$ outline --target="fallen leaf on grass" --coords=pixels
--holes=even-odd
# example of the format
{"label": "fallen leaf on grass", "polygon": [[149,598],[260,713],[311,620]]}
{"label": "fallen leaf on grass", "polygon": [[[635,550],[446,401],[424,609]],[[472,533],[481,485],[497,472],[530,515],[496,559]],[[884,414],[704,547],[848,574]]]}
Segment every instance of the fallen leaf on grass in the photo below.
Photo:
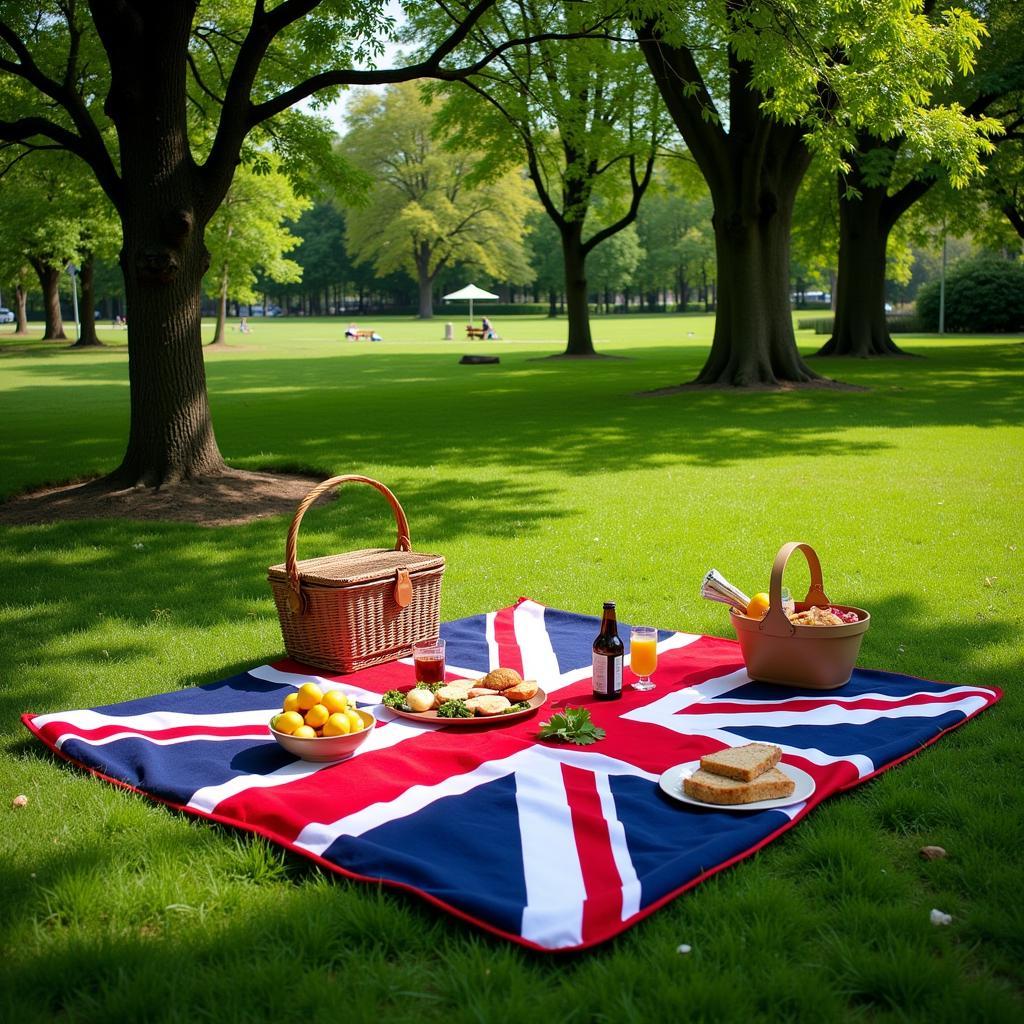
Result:
{"label": "fallen leaf on grass", "polygon": [[932,909],[930,913],[930,920],[933,925],[938,926],[948,925],[952,923],[952,916],[937,909]]}
{"label": "fallen leaf on grass", "polygon": [[28,796],[21,794],[13,798],[12,803],[12,807],[17,808],[22,808],[28,805]]}
{"label": "fallen leaf on grass", "polygon": [[932,845],[926,845],[919,850],[920,856],[926,860],[933,860],[942,859],[947,857],[947,852],[943,847]]}

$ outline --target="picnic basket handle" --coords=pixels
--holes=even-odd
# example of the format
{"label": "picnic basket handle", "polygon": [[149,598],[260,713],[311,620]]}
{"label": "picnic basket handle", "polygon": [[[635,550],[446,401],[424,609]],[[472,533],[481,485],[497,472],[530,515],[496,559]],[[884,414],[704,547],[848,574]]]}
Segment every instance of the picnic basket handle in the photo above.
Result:
{"label": "picnic basket handle", "polygon": [[295,597],[297,606],[302,604],[300,576],[297,567],[297,541],[300,524],[308,508],[325,492],[342,483],[355,482],[368,484],[382,493],[390,505],[395,518],[397,530],[395,550],[408,552],[412,549],[407,518],[401,505],[391,490],[382,483],[371,478],[359,475],[343,475],[330,478],[314,487],[300,502],[296,509],[286,537],[285,564],[290,587]]}
{"label": "picnic basket handle", "polygon": [[822,575],[820,561],[813,547],[803,542],[788,542],[779,551],[772,566],[769,594],[769,608],[758,627],[760,631],[771,636],[792,636],[795,632],[795,628],[786,615],[782,605],[781,590],[784,571],[790,557],[795,551],[800,550],[806,558],[811,574],[810,584],[804,603],[827,608],[831,603],[823,589]]}

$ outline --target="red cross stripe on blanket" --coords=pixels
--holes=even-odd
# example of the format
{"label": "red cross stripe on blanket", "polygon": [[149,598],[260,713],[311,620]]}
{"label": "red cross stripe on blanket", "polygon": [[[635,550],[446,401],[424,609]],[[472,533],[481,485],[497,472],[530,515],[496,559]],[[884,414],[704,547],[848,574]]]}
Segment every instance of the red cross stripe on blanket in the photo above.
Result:
{"label": "red cross stripe on blanket", "polygon": [[[805,692],[750,682],[734,641],[661,630],[655,691],[628,690],[618,702],[594,702],[591,697],[591,645],[599,620],[521,600],[516,606],[443,624],[449,678],[477,678],[501,664],[539,681],[549,700],[535,715],[501,724],[457,727],[397,717],[379,702],[384,691],[414,682],[412,665],[407,659],[341,677],[324,677],[286,659],[215,683],[93,709],[23,716],[26,727],[60,755],[104,778],[186,811],[260,834],[332,870],[414,892],[455,915],[523,945],[547,951],[580,949],[611,938],[707,876],[748,855],[799,821],[817,803],[903,760],[1000,699],[996,688],[936,683],[890,673],[860,670],[839,691]],[[755,740],[779,744],[785,762],[810,773],[816,788],[808,800],[777,809],[748,811],[695,807],[674,801],[657,787],[662,771],[710,752]],[[378,719],[373,733],[351,759],[328,765],[299,761],[274,743],[266,725],[286,694],[309,679],[346,693]],[[568,705],[587,707],[607,738],[587,748],[538,740],[537,728],[551,712]]]}

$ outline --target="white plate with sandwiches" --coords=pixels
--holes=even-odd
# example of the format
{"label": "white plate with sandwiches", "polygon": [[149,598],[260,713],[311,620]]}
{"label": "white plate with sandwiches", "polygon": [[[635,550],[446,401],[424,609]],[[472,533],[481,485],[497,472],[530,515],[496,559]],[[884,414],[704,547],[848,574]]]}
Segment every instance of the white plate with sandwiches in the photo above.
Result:
{"label": "white plate with sandwiches", "polygon": [[735,811],[751,811],[785,807],[807,800],[815,791],[815,780],[806,771],[789,764],[780,764],[781,749],[771,744],[751,743],[734,748],[725,748],[696,760],[673,766],[662,774],[659,781],[660,788],[669,796],[682,802],[701,807]]}

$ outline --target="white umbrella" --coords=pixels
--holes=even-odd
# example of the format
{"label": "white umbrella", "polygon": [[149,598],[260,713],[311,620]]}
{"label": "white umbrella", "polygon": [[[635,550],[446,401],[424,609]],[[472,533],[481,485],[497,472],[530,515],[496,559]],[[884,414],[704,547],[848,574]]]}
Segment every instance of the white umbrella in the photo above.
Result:
{"label": "white umbrella", "polygon": [[495,300],[500,299],[498,295],[487,292],[473,284],[470,284],[459,290],[443,296],[444,301],[453,300],[469,300],[469,315],[470,325],[473,321],[473,299]]}

